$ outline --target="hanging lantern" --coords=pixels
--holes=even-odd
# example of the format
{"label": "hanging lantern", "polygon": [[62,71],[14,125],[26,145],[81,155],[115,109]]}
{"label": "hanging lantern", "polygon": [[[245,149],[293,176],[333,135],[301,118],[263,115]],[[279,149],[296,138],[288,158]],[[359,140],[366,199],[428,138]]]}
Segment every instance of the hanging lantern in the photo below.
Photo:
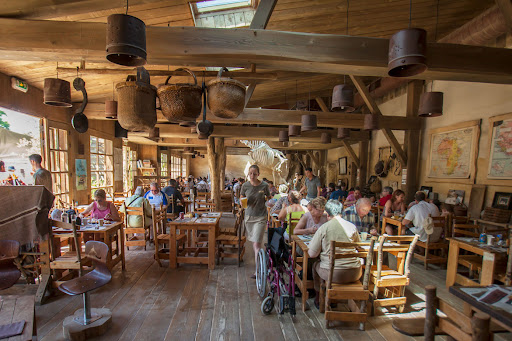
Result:
{"label": "hanging lantern", "polygon": [[392,77],[410,77],[421,73],[428,69],[425,56],[427,43],[426,40],[426,32],[424,29],[416,28],[408,28],[395,33],[391,38],[389,43],[388,60],[388,75]]}
{"label": "hanging lantern", "polygon": [[355,111],[354,102],[354,90],[352,86],[348,84],[342,84],[340,85],[336,85],[333,89],[331,110],[336,111],[349,113]]}
{"label": "hanging lantern", "polygon": [[44,81],[44,104],[53,106],[62,107],[72,107],[71,97],[70,90],[70,83],[66,80],[55,78],[45,78]]}
{"label": "hanging lantern", "polygon": [[117,108],[118,102],[113,100],[111,101],[105,101],[105,117],[108,119],[117,119]]}
{"label": "hanging lantern", "polygon": [[107,35],[106,56],[107,60],[116,64],[127,66],[141,66],[146,64],[147,53],[146,50],[146,27],[143,21],[135,17],[124,14],[111,14],[107,20]]}
{"label": "hanging lantern", "polygon": [[301,121],[302,123],[301,130],[302,132],[316,130],[317,128],[317,119],[316,115],[302,115]]}
{"label": "hanging lantern", "polygon": [[443,115],[443,92],[426,92],[421,94],[420,99],[419,107],[418,116],[425,117],[437,117]]}
{"label": "hanging lantern", "polygon": [[296,136],[300,136],[301,132],[301,127],[297,125],[289,125],[288,130],[288,136],[291,137]]}
{"label": "hanging lantern", "polygon": [[364,122],[363,129],[366,130],[378,130],[379,128],[379,124],[380,118],[379,120],[379,115],[373,114],[366,114],[364,118]]}
{"label": "hanging lantern", "polygon": [[331,137],[330,133],[326,132],[323,132],[321,135],[321,143],[324,144],[330,144],[331,142]]}
{"label": "hanging lantern", "polygon": [[289,141],[289,137],[288,130],[280,130],[279,133],[279,142],[287,142]]}
{"label": "hanging lantern", "polygon": [[337,138],[339,139],[343,139],[351,137],[350,136],[350,129],[348,128],[338,128],[337,134]]}

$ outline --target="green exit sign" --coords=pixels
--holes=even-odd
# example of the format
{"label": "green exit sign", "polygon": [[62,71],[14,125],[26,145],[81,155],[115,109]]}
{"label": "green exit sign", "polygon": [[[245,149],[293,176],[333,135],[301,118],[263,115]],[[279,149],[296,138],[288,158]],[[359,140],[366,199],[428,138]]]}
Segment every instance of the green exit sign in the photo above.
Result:
{"label": "green exit sign", "polygon": [[25,93],[28,91],[28,84],[23,80],[15,77],[11,77],[11,81],[12,87],[13,89],[21,91]]}

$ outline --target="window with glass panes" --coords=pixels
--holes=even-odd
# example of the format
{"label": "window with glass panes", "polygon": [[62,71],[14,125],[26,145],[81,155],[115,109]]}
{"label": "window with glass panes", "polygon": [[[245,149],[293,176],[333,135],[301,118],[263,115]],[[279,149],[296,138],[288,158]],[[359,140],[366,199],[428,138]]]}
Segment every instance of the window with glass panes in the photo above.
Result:
{"label": "window with glass panes", "polygon": [[168,157],[167,153],[161,153],[160,162],[160,176],[165,177],[169,175],[168,162]]}
{"label": "window with glass panes", "polygon": [[113,141],[93,136],[90,136],[90,151],[91,189],[92,196],[96,189],[104,189],[108,194],[113,195]]}
{"label": "window with glass panes", "polygon": [[50,159],[49,166],[52,177],[53,189],[54,195],[65,203],[70,203],[70,194],[69,187],[70,180],[68,164],[68,131],[66,130],[49,127],[49,153]]}
{"label": "window with glass panes", "polygon": [[176,179],[179,176],[181,176],[181,158],[178,156],[171,155],[170,158],[170,167],[171,167],[170,171],[170,175],[172,179]]}
{"label": "window with glass panes", "polygon": [[182,171],[181,175],[184,177],[187,177],[187,159],[185,158],[183,158],[181,159],[182,163]]}

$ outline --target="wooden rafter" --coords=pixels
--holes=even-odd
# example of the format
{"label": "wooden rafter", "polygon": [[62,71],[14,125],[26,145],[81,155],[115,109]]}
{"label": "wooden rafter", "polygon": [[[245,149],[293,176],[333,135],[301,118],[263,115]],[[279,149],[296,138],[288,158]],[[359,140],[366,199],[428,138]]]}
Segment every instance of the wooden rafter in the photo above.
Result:
{"label": "wooden rafter", "polygon": [[[382,119],[383,116],[377,104],[374,99],[370,94],[367,88],[361,78],[356,76],[350,75],[353,82],[359,93],[368,107],[371,113],[375,115],[379,115]],[[402,164],[407,164],[407,156],[392,131],[391,127],[383,127],[382,131]],[[415,118],[419,121],[421,119]],[[414,119],[414,117],[410,117]]]}
{"label": "wooden rafter", "polygon": [[[149,64],[201,66],[224,65],[246,67],[252,63],[257,64],[259,69],[271,68],[282,70],[377,76],[387,76],[388,39],[346,36],[243,29],[230,30],[213,28],[181,27],[153,27],[149,26],[146,33]],[[37,21],[10,19],[0,19],[0,58],[20,61],[35,60],[79,62],[84,59],[88,62],[105,62],[105,40],[106,24],[85,22]],[[512,84],[512,49],[436,43],[428,43],[426,56],[429,64],[429,70],[412,78],[483,82],[508,84]]]}
{"label": "wooden rafter", "polygon": [[343,144],[347,150],[347,151],[353,160],[354,163],[356,164],[357,168],[360,168],[361,166],[360,160],[351,146],[347,141],[343,140]]}

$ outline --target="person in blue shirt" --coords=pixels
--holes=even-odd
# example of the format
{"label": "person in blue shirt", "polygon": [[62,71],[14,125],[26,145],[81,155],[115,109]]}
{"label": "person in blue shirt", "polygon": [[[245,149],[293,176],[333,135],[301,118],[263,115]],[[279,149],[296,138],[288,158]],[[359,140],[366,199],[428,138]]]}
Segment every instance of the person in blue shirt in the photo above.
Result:
{"label": "person in blue shirt", "polygon": [[335,186],[335,191],[331,193],[330,197],[329,199],[341,201],[341,198],[345,198],[348,196],[348,192],[343,188],[340,186]]}
{"label": "person in blue shirt", "polygon": [[148,199],[151,205],[157,207],[161,205],[166,206],[168,205],[168,201],[167,196],[165,193],[160,190],[159,185],[155,182],[154,182],[150,184],[150,191],[146,192],[144,196],[144,198]]}

